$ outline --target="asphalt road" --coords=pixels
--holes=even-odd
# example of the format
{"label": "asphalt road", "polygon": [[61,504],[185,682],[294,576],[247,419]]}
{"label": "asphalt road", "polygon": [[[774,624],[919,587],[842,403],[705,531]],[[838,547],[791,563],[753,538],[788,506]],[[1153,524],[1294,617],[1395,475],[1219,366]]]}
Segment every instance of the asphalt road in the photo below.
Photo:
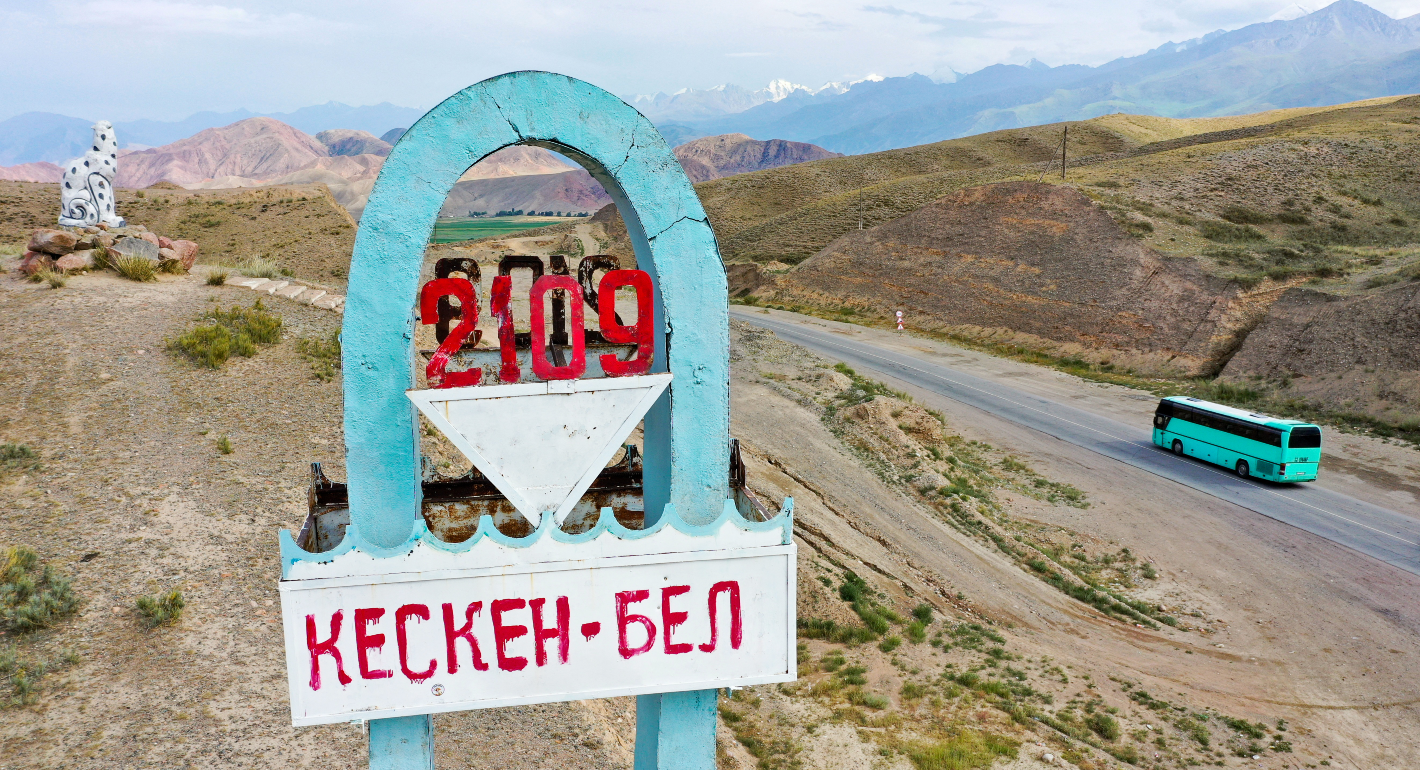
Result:
{"label": "asphalt road", "polygon": [[774,332],[779,337],[843,362],[856,370],[876,372],[982,410],[1003,419],[1046,434],[1301,529],[1407,571],[1420,575],[1420,520],[1311,484],[1280,484],[1238,477],[1225,469],[1190,458],[1181,458],[1152,444],[1150,426],[1120,422],[915,357],[843,337],[825,330],[732,306],[732,317]]}

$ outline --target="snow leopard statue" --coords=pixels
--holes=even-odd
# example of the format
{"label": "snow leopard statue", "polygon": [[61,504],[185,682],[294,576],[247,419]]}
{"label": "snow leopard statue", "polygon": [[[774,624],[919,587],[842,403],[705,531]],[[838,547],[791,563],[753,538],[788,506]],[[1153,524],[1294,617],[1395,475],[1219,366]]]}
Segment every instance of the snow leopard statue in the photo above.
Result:
{"label": "snow leopard statue", "polygon": [[69,161],[62,180],[62,211],[57,223],[64,226],[92,226],[103,223],[111,227],[123,227],[127,222],[116,214],[113,182],[116,171],[117,144],[112,124],[108,121],[99,121],[93,125],[93,139],[91,149],[81,157]]}

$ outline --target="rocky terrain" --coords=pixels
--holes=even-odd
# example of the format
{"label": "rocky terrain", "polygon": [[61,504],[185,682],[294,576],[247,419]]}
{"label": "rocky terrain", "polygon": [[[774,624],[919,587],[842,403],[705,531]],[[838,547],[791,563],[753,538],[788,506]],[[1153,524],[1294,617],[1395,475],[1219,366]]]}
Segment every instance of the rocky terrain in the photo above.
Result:
{"label": "rocky terrain", "polygon": [[810,161],[843,156],[811,144],[779,140],[759,141],[743,134],[726,134],[697,139],[674,147],[673,151],[691,181],[696,182]]}
{"label": "rocky terrain", "polygon": [[[965,410],[913,398],[737,323],[732,341],[732,433],[743,441],[751,486],[764,500],[794,496],[800,560],[800,682],[742,690],[721,702],[720,767],[929,769],[951,756],[959,767],[1049,768],[1189,767],[1407,766],[1417,759],[1408,659],[1417,654],[1415,579],[1301,534],[1128,472],[1103,472],[1088,460]],[[0,767],[361,767],[364,737],[358,725],[290,728],[276,599],[275,530],[300,526],[310,461],[343,479],[340,370],[323,370],[311,352],[339,328],[340,315],[277,294],[260,299],[281,324],[277,340],[210,370],[169,352],[168,343],[218,308],[255,309],[253,291],[203,281],[212,265],[233,264],[256,243],[297,274],[317,274],[350,247],[353,230],[330,198],[281,189],[124,191],[120,212],[158,232],[208,232],[194,274],[138,283],[95,271],[56,289],[0,275],[0,357],[0,442],[30,447],[38,460],[0,462],[0,547],[27,546],[72,583],[80,608],[45,630],[0,636],[29,678],[26,692],[0,690]],[[438,716],[440,768],[630,767],[635,704],[619,699]],[[625,233],[604,215],[522,235],[431,248],[427,258],[473,255],[490,275],[501,254],[570,255],[614,251]],[[45,219],[54,186],[4,183],[0,246],[23,218]],[[181,589],[187,608],[171,626],[145,627],[136,598]],[[1098,233],[1080,235],[1124,265],[1147,257]],[[1055,386],[1090,399],[1098,387],[1063,376]],[[426,435],[424,452],[444,464],[460,458]],[[1051,376],[1034,366],[992,359],[1021,377]],[[1052,190],[1058,212],[1081,204]],[[416,343],[427,348],[433,336],[421,325]]]}

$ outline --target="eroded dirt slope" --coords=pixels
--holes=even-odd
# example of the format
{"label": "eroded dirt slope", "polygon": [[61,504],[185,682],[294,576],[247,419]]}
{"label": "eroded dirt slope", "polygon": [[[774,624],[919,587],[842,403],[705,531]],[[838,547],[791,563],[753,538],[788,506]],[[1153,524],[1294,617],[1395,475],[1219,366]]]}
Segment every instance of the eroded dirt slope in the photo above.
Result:
{"label": "eroded dirt slope", "polygon": [[961,190],[886,224],[845,235],[780,280],[776,301],[798,300],[821,306],[845,305],[877,315],[885,308],[907,311],[916,328],[968,326],[1025,333],[1049,340],[1134,354],[1157,368],[1199,374],[1217,367],[1231,340],[1225,312],[1241,291],[1235,284],[1207,275],[1190,260],[1170,260],[1126,234],[1104,210],[1072,188],[1026,182],[1010,182]]}

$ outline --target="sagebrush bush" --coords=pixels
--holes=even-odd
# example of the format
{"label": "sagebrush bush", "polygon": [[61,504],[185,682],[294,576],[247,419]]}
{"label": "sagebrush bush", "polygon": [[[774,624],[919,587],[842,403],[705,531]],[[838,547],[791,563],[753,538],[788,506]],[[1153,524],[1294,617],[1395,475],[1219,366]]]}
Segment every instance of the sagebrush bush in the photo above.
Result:
{"label": "sagebrush bush", "polygon": [[58,575],[50,565],[41,565],[38,556],[33,550],[18,545],[7,548],[0,563],[0,628],[8,632],[24,633],[47,627],[76,611],[79,604],[69,581]]}
{"label": "sagebrush bush", "polygon": [[185,604],[181,591],[174,589],[164,594],[140,597],[137,601],[136,607],[143,622],[148,628],[155,628],[159,626],[175,624],[181,617]]}

